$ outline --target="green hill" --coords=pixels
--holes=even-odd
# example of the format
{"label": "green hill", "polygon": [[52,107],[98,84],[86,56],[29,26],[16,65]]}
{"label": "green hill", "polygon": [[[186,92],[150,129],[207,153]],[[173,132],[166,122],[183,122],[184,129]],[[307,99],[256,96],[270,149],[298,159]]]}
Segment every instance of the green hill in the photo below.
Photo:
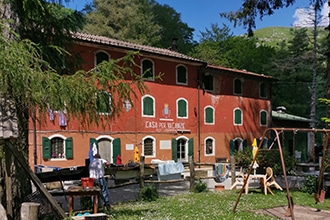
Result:
{"label": "green hill", "polygon": [[[275,47],[278,47],[283,41],[287,42],[292,38],[291,29],[293,29],[296,27],[265,27],[267,28],[262,28],[254,31],[254,36],[267,45]],[[329,33],[323,28],[325,27],[321,27],[317,30],[319,30],[319,37],[317,38],[321,38],[325,37]],[[311,41],[312,43],[313,32],[313,28],[308,28],[310,37],[311,37]]]}

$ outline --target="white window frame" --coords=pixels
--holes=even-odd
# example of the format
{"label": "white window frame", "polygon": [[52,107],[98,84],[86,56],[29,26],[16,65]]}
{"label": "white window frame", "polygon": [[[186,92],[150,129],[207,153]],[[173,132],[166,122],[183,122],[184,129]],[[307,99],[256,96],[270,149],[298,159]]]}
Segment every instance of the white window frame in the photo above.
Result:
{"label": "white window frame", "polygon": [[[146,136],[142,138],[142,155],[146,156],[144,157],[147,158],[154,158],[156,155],[156,139],[152,136]],[[153,154],[151,155],[145,155],[144,150],[145,150],[144,143],[145,139],[148,139],[149,138],[153,140],[153,147],[152,145],[153,149]]]}
{"label": "white window frame", "polygon": [[[214,156],[215,154],[215,139],[213,137],[209,136],[205,138],[204,141],[204,155],[207,156]],[[209,139],[213,140],[212,141],[212,151],[213,149],[212,154],[208,154],[206,153],[206,149],[207,145],[206,147],[206,141]]]}
{"label": "white window frame", "polygon": [[[189,112],[188,105],[189,107],[188,102],[188,100],[182,97],[181,97],[177,99],[176,102],[176,117],[182,119],[188,119]],[[180,100],[182,100],[186,102],[186,115],[185,117],[179,116],[179,106],[178,104]]]}
{"label": "white window frame", "polygon": [[[242,126],[243,124],[243,111],[239,108],[234,108],[233,113],[233,122],[234,126]],[[235,112],[236,110],[240,110],[241,114],[241,123],[240,124],[236,124],[235,119],[236,115]]]}
{"label": "white window frame", "polygon": [[[66,155],[66,139],[68,138],[60,134],[54,134],[48,137],[48,138],[50,142],[50,148],[52,148],[51,144],[51,140],[54,138],[62,138],[63,140],[63,153],[65,156],[65,158],[52,158],[51,156],[50,161],[65,161],[67,160]],[[51,152],[53,151],[51,150],[50,150]]]}
{"label": "white window frame", "polygon": [[[180,64],[176,66],[176,84],[183,85],[188,85],[188,69],[185,65],[181,64]],[[179,82],[178,81],[178,77],[179,79],[178,74],[178,68],[180,67],[184,67],[186,70],[186,82],[185,83]]]}
{"label": "white window frame", "polygon": [[[151,81],[155,81],[155,65],[153,60],[146,58],[144,59],[142,59],[141,62],[141,78],[144,80]],[[143,62],[147,60],[150,61],[152,64],[152,77],[150,78],[144,78],[143,75]]]}
{"label": "white window frame", "polygon": [[[207,125],[215,125],[215,110],[213,106],[207,105],[209,106],[205,106],[204,109],[204,124]],[[207,108],[211,108],[213,111],[213,116],[212,114],[213,122],[211,123],[207,123],[206,120],[206,110]]]}
{"label": "white window frame", "polygon": [[[155,109],[155,98],[153,96],[149,95],[145,95],[141,97],[141,113],[142,117],[144,117],[155,118],[156,114]],[[144,106],[143,102],[144,98],[148,98],[147,97],[151,98],[153,101],[153,115],[144,115],[143,110],[144,110]]]}

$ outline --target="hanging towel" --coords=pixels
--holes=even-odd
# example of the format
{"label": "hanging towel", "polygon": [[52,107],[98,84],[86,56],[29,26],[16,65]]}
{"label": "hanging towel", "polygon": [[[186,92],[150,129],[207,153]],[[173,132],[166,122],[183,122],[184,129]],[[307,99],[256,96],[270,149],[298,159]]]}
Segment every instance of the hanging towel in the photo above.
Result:
{"label": "hanging towel", "polygon": [[227,163],[218,163],[220,164],[216,164],[215,169],[215,181],[218,182],[224,182],[229,176],[229,164]]}
{"label": "hanging towel", "polygon": [[50,121],[54,121],[54,114],[52,110],[53,109],[49,109],[49,117]]}
{"label": "hanging towel", "polygon": [[62,128],[63,125],[63,127],[67,126],[65,115],[62,111],[59,111],[59,124]]}

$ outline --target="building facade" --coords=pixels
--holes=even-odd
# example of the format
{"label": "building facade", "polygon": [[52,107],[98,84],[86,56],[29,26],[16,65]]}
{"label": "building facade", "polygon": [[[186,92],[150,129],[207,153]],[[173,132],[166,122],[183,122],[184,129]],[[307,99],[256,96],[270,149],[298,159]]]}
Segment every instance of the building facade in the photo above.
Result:
{"label": "building facade", "polygon": [[[188,162],[188,157],[193,155],[194,161],[204,163],[214,163],[219,159],[229,159],[231,153],[235,150],[240,150],[251,145],[254,138],[261,137],[264,130],[270,126],[271,114],[271,105],[270,98],[272,77],[244,71],[209,65],[203,61],[181,54],[173,50],[140,45],[82,33],[77,33],[73,51],[81,56],[84,70],[93,69],[100,61],[123,57],[129,51],[140,51],[140,56],[135,58],[136,63],[142,67],[134,67],[135,72],[143,75],[148,92],[133,99],[134,104],[124,100],[123,105],[124,111],[119,117],[109,122],[107,128],[92,126],[87,130],[80,130],[79,122],[73,119],[66,121],[65,112],[50,112],[47,121],[38,125],[34,131],[31,122],[29,137],[29,162],[32,168],[35,164],[60,167],[83,166],[88,157],[90,149],[97,148],[103,158],[115,163],[119,154],[124,164],[134,160],[134,152],[145,156],[146,164],[156,159]],[[160,73],[162,74],[161,79],[155,77]],[[107,109],[103,109],[101,113],[106,113]]]}

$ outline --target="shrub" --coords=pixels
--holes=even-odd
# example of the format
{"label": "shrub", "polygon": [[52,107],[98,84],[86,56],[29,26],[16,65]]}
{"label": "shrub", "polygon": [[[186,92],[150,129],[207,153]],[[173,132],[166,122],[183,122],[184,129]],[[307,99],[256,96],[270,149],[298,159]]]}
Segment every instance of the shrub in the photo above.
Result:
{"label": "shrub", "polygon": [[194,191],[195,193],[199,193],[202,192],[207,191],[207,184],[199,178],[196,182],[195,180],[194,187]]}
{"label": "shrub", "polygon": [[138,196],[138,200],[143,201],[156,201],[159,197],[157,189],[154,184],[149,184],[151,185],[146,185],[144,188],[140,189]]}
{"label": "shrub", "polygon": [[248,168],[251,164],[253,159],[252,154],[252,148],[248,147],[240,151],[234,151],[233,156],[234,154],[235,162],[236,166],[241,167]]}
{"label": "shrub", "polygon": [[302,184],[302,186],[301,191],[307,193],[312,194],[316,192],[317,190],[318,181],[318,177],[317,176],[309,175],[307,175],[305,180]]}

